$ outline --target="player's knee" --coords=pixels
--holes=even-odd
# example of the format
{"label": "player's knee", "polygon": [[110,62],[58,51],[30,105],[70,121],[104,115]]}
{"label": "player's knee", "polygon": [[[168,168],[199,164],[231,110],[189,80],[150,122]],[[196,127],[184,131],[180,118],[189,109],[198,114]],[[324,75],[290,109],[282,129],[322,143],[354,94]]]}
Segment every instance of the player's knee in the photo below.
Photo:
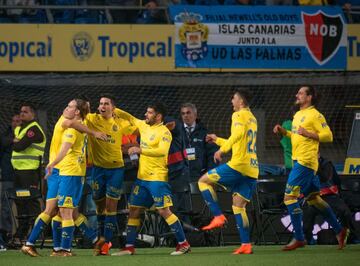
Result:
{"label": "player's knee", "polygon": [[236,194],[234,194],[233,197],[233,206],[235,206],[241,208],[245,208],[248,202],[248,201],[245,200],[245,199],[240,196]]}
{"label": "player's knee", "polygon": [[73,210],[70,208],[60,208],[60,214],[63,220],[69,220],[73,219],[72,213],[73,215]]}
{"label": "player's knee", "polygon": [[113,212],[117,210],[118,200],[114,199],[107,198],[106,203],[106,211],[109,212]]}
{"label": "player's knee", "polygon": [[139,217],[141,213],[141,209],[137,207],[132,207],[132,205],[129,209],[129,218],[137,218]]}
{"label": "player's knee", "polygon": [[54,217],[58,212],[58,208],[55,206],[46,206],[45,211],[44,209],[44,213],[50,216],[50,217]]}
{"label": "player's knee", "polygon": [[198,181],[198,185],[200,183],[206,183],[206,184],[210,183],[210,181],[208,177],[207,173],[206,173],[200,177]]}
{"label": "player's knee", "polygon": [[285,204],[288,202],[296,200],[294,201],[297,201],[297,197],[285,194],[284,199],[285,200],[283,200]]}
{"label": "player's knee", "polygon": [[167,207],[168,208],[164,208],[158,209],[158,211],[159,215],[166,219],[167,218],[171,215],[172,215],[172,214],[171,210]]}
{"label": "player's knee", "polygon": [[202,191],[210,189],[212,189],[212,184],[207,182],[204,182],[200,180],[199,179],[198,184],[199,190]]}

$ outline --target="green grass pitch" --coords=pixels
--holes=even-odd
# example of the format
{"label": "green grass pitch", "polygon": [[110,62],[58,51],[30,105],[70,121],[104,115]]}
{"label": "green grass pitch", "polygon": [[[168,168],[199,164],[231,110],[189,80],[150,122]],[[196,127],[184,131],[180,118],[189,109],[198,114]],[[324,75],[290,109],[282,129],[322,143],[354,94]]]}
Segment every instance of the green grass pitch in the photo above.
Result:
{"label": "green grass pitch", "polygon": [[29,266],[35,265],[84,266],[97,265],[101,266],[108,265],[127,265],[156,266],[161,265],[174,266],[178,265],[187,266],[207,266],[214,265],[218,266],[233,265],[243,266],[248,265],[254,266],[258,265],[275,266],[280,265],[293,266],[297,265],[306,266],[310,265],[321,266],[334,266],[332,265],[346,266],[359,265],[360,261],[360,245],[349,245],[343,250],[337,250],[335,246],[310,246],[289,252],[285,252],[281,251],[281,246],[254,246],[254,254],[250,255],[232,255],[231,252],[237,247],[233,246],[204,248],[192,248],[192,252],[188,254],[180,256],[170,256],[169,253],[175,249],[169,248],[149,248],[136,250],[136,255],[119,257],[109,256],[102,256],[96,257],[92,256],[92,250],[86,249],[76,249],[72,251],[77,255],[73,257],[49,257],[50,249],[39,250],[42,256],[34,258],[24,255],[17,250],[11,250],[0,253],[0,266],[14,265]]}

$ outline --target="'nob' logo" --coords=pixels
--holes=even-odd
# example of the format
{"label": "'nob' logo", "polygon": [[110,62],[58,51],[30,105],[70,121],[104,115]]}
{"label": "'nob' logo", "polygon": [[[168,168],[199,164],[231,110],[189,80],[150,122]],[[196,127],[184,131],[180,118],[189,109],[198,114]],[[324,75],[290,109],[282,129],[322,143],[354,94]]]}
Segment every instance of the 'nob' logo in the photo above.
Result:
{"label": "'nob' logo", "polygon": [[90,35],[84,32],[80,32],[73,36],[71,46],[71,50],[74,57],[80,61],[84,61],[88,60],[91,56],[93,52],[94,48],[94,44],[92,39]]}
{"label": "'nob' logo", "polygon": [[302,18],[305,29],[306,42],[309,52],[314,60],[320,65],[322,65],[329,61],[336,53],[339,49],[344,29],[344,23],[342,18],[340,14],[333,15],[324,14],[321,10],[314,14],[307,14],[302,11]]}

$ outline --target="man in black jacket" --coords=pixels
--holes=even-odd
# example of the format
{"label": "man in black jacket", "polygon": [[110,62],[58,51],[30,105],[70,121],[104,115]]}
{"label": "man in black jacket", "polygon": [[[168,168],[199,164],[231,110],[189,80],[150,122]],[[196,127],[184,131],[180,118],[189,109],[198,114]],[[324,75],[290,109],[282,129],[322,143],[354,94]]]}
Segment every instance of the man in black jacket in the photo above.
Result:
{"label": "man in black jacket", "polygon": [[189,164],[186,156],[185,137],[185,133],[182,128],[182,123],[178,120],[170,116],[166,116],[164,121],[169,130],[171,131],[172,137],[171,145],[169,150],[168,159],[168,175],[169,183],[172,189],[173,209],[174,212],[179,218],[182,222],[190,223],[190,217],[186,213],[190,212],[192,208],[191,203],[190,187]]}
{"label": "man in black jacket", "polygon": [[197,109],[195,105],[191,103],[184,103],[181,107],[181,115],[183,123],[183,128],[185,132],[185,137],[186,155],[189,162],[190,176],[191,182],[197,182],[200,177],[207,171],[216,167],[216,163],[215,163],[213,158],[214,154],[218,149],[217,145],[205,142],[205,138],[208,133],[207,129],[201,124],[197,118]]}

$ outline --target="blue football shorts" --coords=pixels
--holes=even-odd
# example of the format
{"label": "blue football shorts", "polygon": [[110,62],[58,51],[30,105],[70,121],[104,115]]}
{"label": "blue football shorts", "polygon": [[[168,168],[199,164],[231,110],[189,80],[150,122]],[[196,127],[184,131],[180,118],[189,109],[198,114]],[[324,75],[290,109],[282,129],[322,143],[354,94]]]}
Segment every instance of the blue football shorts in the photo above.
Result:
{"label": "blue football shorts", "polygon": [[71,208],[77,208],[81,199],[83,187],[84,182],[85,178],[81,176],[64,176],[60,175],[59,191],[58,196],[58,207]]}
{"label": "blue football shorts", "polygon": [[286,185],[285,194],[287,195],[299,197],[301,193],[306,197],[311,194],[315,194],[319,193],[320,189],[320,184],[319,177],[315,173],[313,169],[306,167],[300,164],[296,161],[294,161],[294,165],[289,175],[288,180]]}
{"label": "blue football shorts", "polygon": [[92,179],[93,199],[96,201],[100,200],[106,197],[118,200],[121,196],[124,176],[124,168],[118,168],[108,169],[94,166],[92,170]]}
{"label": "blue football shorts", "polygon": [[250,201],[256,187],[257,179],[242,175],[241,173],[233,169],[226,164],[223,164],[211,170],[207,173],[209,179],[213,182],[229,190],[234,194],[240,196],[247,201]]}
{"label": "blue football shorts", "polygon": [[132,188],[132,192],[130,198],[130,205],[136,207],[140,207],[149,208],[153,206],[159,209],[172,206],[173,205],[171,195],[171,190],[170,186],[168,182],[160,181],[146,181],[137,179],[134,184]]}
{"label": "blue football shorts", "polygon": [[57,199],[58,192],[59,188],[60,178],[59,173],[59,169],[55,168],[54,167],[52,173],[47,179],[47,191],[46,200],[52,200]]}

